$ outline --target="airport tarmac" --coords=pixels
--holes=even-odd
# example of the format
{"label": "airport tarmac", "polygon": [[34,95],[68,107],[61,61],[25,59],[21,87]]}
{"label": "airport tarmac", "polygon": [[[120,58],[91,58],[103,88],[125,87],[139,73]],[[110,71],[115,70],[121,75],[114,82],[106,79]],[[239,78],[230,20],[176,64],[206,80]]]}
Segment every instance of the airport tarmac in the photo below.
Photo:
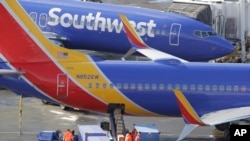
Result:
{"label": "airport tarmac", "polygon": [[[39,100],[35,98],[23,98],[23,107],[22,126],[21,130],[23,135],[19,135],[19,96],[16,95],[6,90],[1,90],[0,93],[0,141],[35,141],[37,133],[43,130],[54,130],[59,129],[64,132],[67,129],[73,129],[77,132],[77,124],[98,124],[104,120],[108,120],[107,115],[87,112],[71,111],[67,111],[61,110],[59,106],[51,105],[45,105]],[[153,117],[138,117],[124,116],[125,124],[128,129],[132,129],[134,123],[141,124],[151,123],[150,124],[154,123],[161,133],[160,136],[160,141],[174,141],[176,140],[184,125],[181,118],[165,117],[161,117],[157,118]],[[214,141],[217,140],[213,138],[214,127],[199,127],[194,131],[184,141]]]}

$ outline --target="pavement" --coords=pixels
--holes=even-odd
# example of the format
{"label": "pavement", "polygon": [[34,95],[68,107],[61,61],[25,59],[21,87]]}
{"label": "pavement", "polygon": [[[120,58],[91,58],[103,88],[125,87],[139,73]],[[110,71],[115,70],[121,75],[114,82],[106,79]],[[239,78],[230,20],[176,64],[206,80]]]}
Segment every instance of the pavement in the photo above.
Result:
{"label": "pavement", "polygon": [[[63,133],[68,128],[76,131],[77,135],[77,124],[100,124],[101,121],[108,120],[108,115],[106,114],[95,113],[80,111],[66,111],[62,110],[59,106],[53,105],[45,105],[39,100],[35,98],[24,98],[23,100],[22,121],[20,125],[19,106],[20,97],[7,90],[1,90],[0,93],[0,141],[35,141],[37,133],[44,130],[53,130],[60,129]],[[160,137],[160,141],[174,141],[176,140],[184,125],[182,118],[164,117],[140,117],[124,116],[125,123],[127,128],[131,130],[133,128],[133,124],[155,124],[157,128],[161,132]],[[199,127],[191,133],[184,141],[214,141],[217,140],[213,138],[214,134],[214,127]],[[216,132],[217,136],[221,136],[221,133]],[[19,133],[21,128],[21,134]]]}

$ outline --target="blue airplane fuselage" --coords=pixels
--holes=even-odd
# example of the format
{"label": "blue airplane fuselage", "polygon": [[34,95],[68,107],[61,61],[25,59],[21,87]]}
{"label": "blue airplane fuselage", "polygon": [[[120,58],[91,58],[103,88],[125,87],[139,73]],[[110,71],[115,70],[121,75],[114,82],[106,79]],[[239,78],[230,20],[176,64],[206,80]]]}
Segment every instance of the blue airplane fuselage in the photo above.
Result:
{"label": "blue airplane fuselage", "polygon": [[233,46],[224,39],[214,34],[213,29],[209,26],[194,19],[181,15],[173,13],[136,7],[113,5],[109,4],[75,1],[68,1],[34,0],[20,0],[20,3],[35,22],[44,32],[50,32],[55,33],[67,40],[58,40],[56,39],[52,41],[59,42],[68,48],[75,49],[82,49],[121,53],[125,53],[130,49],[130,45],[122,28],[122,23],[119,18],[119,14],[123,14],[127,16],[131,23],[135,28],[146,44],[159,50],[190,61],[206,61],[226,55],[233,51]]}
{"label": "blue airplane fuselage", "polygon": [[[109,79],[110,83],[102,83],[94,81],[101,78],[101,74],[84,74],[76,79],[84,79],[88,85],[87,89],[94,89],[96,93],[101,90],[104,97],[109,97],[108,89],[116,89],[127,99],[128,99],[143,109],[162,116],[180,116],[179,108],[177,104],[173,89],[177,89],[181,90],[199,115],[210,112],[229,108],[249,106],[250,104],[250,85],[248,81],[248,77],[250,68],[248,64],[237,64],[237,67],[231,64],[212,64],[190,63],[170,64],[159,62],[146,61],[140,62],[105,61],[97,61],[96,64],[102,75]],[[35,79],[39,80],[39,82],[30,82],[23,77],[17,76],[4,76],[0,77],[0,85],[9,89],[18,94],[22,94],[25,96],[32,96],[51,101],[49,97],[51,96],[38,89],[51,89],[51,85],[56,87],[56,82],[51,82],[47,77],[34,74]],[[80,99],[85,104],[92,104],[85,100],[84,96],[79,95],[78,99]],[[47,68],[47,63],[38,63],[39,68]],[[72,107],[84,109],[79,103],[75,102]],[[94,111],[101,112],[108,110],[104,107],[100,107]],[[56,96],[52,99],[56,99],[64,103],[65,99]],[[66,97],[70,100],[75,94],[70,94]],[[3,62],[1,67],[8,69]],[[78,62],[79,64],[84,66],[84,62]],[[151,115],[138,115],[141,116],[153,116]],[[114,103],[120,103],[114,99]],[[27,66],[34,65],[28,63]],[[69,89],[72,89],[69,84]]]}

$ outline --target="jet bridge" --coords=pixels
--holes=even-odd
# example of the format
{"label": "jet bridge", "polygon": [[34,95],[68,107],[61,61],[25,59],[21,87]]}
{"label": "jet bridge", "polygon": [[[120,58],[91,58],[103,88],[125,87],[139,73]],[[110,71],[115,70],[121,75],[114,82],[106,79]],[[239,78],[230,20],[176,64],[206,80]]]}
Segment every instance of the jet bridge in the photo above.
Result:
{"label": "jet bridge", "polygon": [[239,53],[234,54],[232,58],[240,57],[243,62],[250,61],[250,13],[250,0],[174,0],[173,3],[164,7],[166,11],[173,12],[185,15],[193,18],[203,22],[213,27],[216,32],[221,36],[227,39],[232,42],[235,46]]}
{"label": "jet bridge", "polygon": [[189,3],[175,2],[164,9],[169,12],[174,12],[176,13],[185,15],[193,18],[203,22],[211,26],[212,24],[212,12],[209,5],[204,5]]}

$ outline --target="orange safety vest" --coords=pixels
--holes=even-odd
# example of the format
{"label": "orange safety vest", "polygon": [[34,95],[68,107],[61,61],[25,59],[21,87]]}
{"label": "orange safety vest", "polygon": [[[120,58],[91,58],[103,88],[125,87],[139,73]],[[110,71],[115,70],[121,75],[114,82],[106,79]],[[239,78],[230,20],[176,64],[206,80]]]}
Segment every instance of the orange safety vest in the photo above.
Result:
{"label": "orange safety vest", "polygon": [[140,134],[138,132],[134,140],[135,141],[140,141]]}
{"label": "orange safety vest", "polygon": [[71,132],[70,131],[66,131],[64,134],[63,139],[63,141],[72,141],[73,137]]}
{"label": "orange safety vest", "polygon": [[125,139],[125,141],[132,141],[132,137],[131,133],[127,133]]}

